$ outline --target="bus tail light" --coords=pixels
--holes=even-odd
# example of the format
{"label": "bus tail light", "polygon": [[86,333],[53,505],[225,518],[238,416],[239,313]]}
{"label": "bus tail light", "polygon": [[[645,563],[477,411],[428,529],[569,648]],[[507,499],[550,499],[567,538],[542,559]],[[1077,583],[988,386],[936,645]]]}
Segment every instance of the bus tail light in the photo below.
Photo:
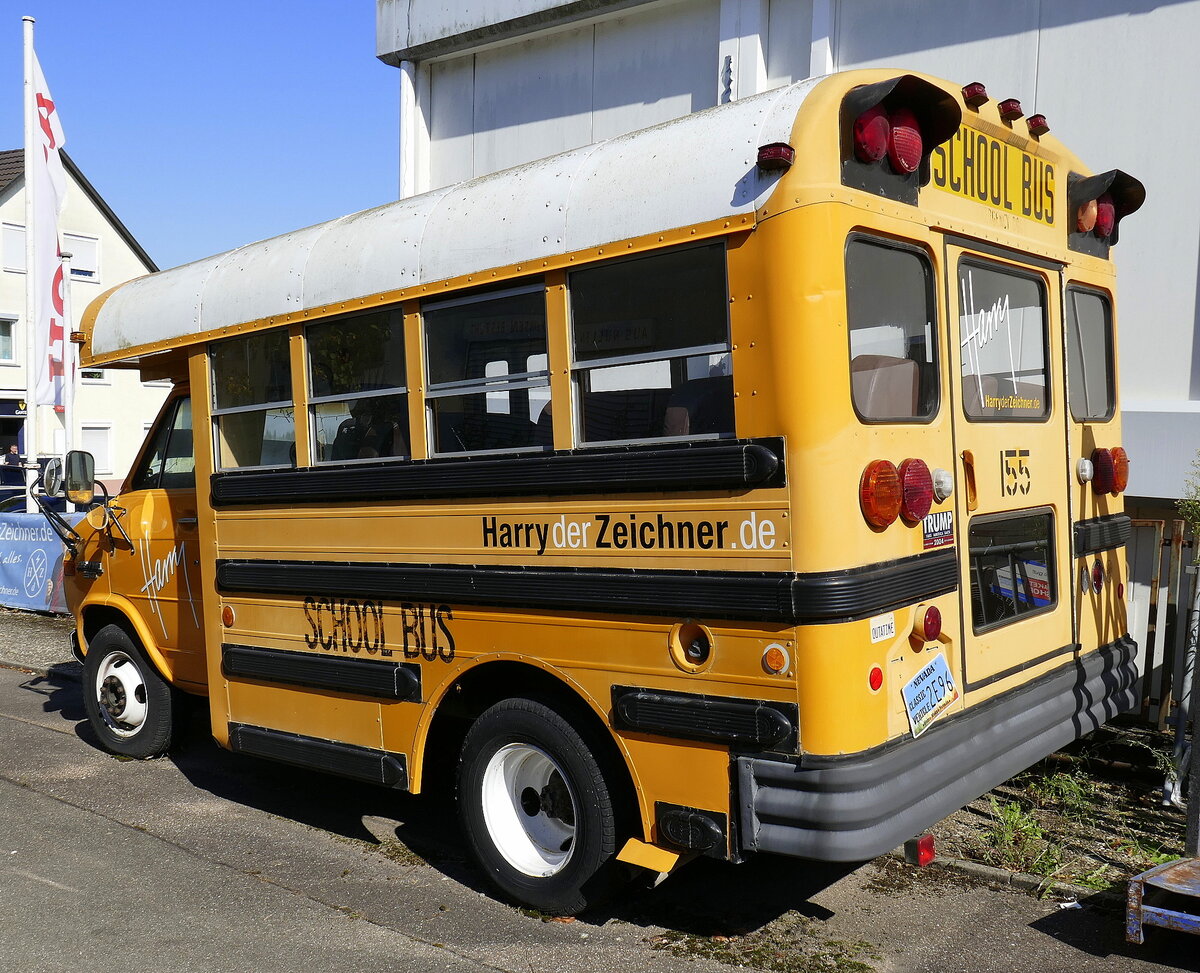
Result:
{"label": "bus tail light", "polygon": [[897,172],[906,174],[915,172],[920,165],[923,155],[923,143],[920,128],[916,118],[912,111],[904,106],[890,113],[889,117],[890,133],[888,141],[888,157],[893,169]]}
{"label": "bus tail light", "polygon": [[907,863],[921,867],[929,865],[936,857],[934,836],[930,834],[924,834],[906,841],[904,845],[905,859]]}
{"label": "bus tail light", "polygon": [[1113,465],[1113,492],[1117,494],[1123,493],[1127,489],[1129,472],[1129,457],[1123,447],[1117,447],[1111,450],[1111,454]]}
{"label": "bus tail light", "polygon": [[861,475],[859,492],[861,509],[866,520],[873,527],[879,529],[885,528],[895,521],[900,512],[903,501],[903,492],[899,470],[888,460],[875,460],[868,464]]}
{"label": "bus tail light", "polygon": [[1093,470],[1092,488],[1096,495],[1108,494],[1113,492],[1115,476],[1113,457],[1109,449],[1098,448],[1093,451],[1091,459]]}
{"label": "bus tail light", "polygon": [[900,514],[907,523],[914,524],[920,522],[930,511],[933,500],[933,480],[927,464],[920,459],[911,458],[903,460],[899,468],[899,474],[902,486],[902,501]]}
{"label": "bus tail light", "polygon": [[1107,239],[1112,233],[1116,222],[1114,202],[1110,194],[1104,193],[1096,201],[1096,211],[1095,232],[1100,238]]}

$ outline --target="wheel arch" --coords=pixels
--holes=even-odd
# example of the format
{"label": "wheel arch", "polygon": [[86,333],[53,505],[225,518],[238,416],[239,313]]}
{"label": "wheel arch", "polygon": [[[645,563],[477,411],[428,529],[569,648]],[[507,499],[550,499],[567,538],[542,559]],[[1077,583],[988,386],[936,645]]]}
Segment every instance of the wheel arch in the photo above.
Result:
{"label": "wheel arch", "polygon": [[506,698],[530,698],[542,701],[585,730],[604,748],[602,757],[616,779],[611,782],[622,810],[628,812],[628,826],[644,833],[648,817],[634,767],[627,750],[609,727],[606,713],[588,693],[558,670],[528,660],[494,657],[476,663],[439,688],[436,697],[428,702],[429,716],[418,729],[418,738],[414,747],[411,783],[415,783],[414,792],[425,787],[426,774],[435,779],[435,785],[446,783],[435,770],[447,771],[452,779],[463,737],[471,723],[489,707]]}
{"label": "wheel arch", "polygon": [[174,686],[174,673],[140,615],[126,599],[119,597],[111,597],[102,602],[85,603],[79,610],[80,621],[79,632],[85,654],[92,638],[104,627],[111,624],[122,628],[143,650],[159,675],[170,684]]}

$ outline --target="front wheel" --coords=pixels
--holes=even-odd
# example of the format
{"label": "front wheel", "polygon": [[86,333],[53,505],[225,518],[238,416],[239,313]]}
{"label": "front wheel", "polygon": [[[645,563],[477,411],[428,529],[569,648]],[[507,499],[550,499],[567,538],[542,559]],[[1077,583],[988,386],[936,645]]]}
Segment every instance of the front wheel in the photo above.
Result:
{"label": "front wheel", "polygon": [[171,746],[175,705],[174,692],[155,670],[143,652],[123,629],[115,625],[102,627],[90,641],[84,661],[84,706],[91,725],[105,748],[116,754],[139,759],[160,756]]}
{"label": "front wheel", "polygon": [[549,706],[532,699],[509,699],[492,706],[477,719],[465,738],[458,773],[458,803],[465,835],[488,878],[507,898],[555,915],[574,915],[611,894],[623,876],[615,857],[618,839],[617,818],[608,781],[596,756],[600,748],[589,745],[576,725]]}

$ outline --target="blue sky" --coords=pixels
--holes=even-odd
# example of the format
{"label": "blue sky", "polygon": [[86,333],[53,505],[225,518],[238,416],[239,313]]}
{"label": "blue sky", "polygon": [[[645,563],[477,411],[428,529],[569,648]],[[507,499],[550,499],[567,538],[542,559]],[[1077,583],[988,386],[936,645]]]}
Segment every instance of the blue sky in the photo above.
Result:
{"label": "blue sky", "polygon": [[375,0],[191,0],[14,0],[0,24],[0,149],[22,146],[22,15],[35,17],[35,48],[64,125],[67,152],[158,265],[165,268],[397,198],[399,72],[375,58]]}

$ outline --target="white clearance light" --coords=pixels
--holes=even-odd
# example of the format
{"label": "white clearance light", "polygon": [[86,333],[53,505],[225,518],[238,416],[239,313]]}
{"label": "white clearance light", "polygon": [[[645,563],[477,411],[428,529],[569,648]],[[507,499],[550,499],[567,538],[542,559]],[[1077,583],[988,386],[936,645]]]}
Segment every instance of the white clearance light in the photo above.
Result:
{"label": "white clearance light", "polygon": [[952,494],[954,486],[954,482],[952,473],[946,469],[936,468],[932,473],[934,494],[938,502],[942,502]]}
{"label": "white clearance light", "polygon": [[1090,459],[1082,458],[1078,461],[1077,468],[1077,475],[1081,484],[1085,484],[1091,481],[1094,476],[1094,468]]}

